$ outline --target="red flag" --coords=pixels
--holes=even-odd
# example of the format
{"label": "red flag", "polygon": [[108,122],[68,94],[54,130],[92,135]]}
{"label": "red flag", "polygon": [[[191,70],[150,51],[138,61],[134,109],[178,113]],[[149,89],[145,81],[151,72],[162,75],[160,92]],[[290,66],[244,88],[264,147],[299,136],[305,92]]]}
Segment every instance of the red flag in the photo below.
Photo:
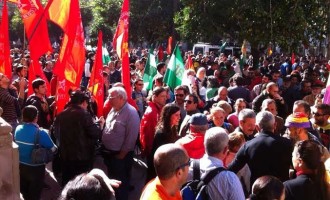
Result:
{"label": "red flag", "polygon": [[12,73],[11,61],[10,54],[9,32],[8,27],[8,11],[7,7],[6,0],[4,0],[3,5],[2,15],[2,19],[0,29],[0,72],[4,74],[10,79],[11,79]]}
{"label": "red flag", "polygon": [[295,62],[295,55],[293,51],[292,53],[291,60],[291,64],[294,64]]}
{"label": "red flag", "polygon": [[129,57],[128,44],[128,40],[129,18],[129,0],[124,0],[118,25],[113,40],[113,45],[116,49],[118,56],[122,61],[122,82],[125,86],[125,89],[127,93],[128,100],[132,99],[131,98],[132,89],[130,79]]}
{"label": "red flag", "polygon": [[190,54],[188,54],[188,57],[186,61],[185,68],[186,69],[191,69],[195,71],[194,65],[193,64],[192,59]]}
{"label": "red flag", "polygon": [[160,45],[158,49],[158,62],[161,62],[163,60],[164,56],[164,51],[162,45]]}
{"label": "red flag", "polygon": [[37,62],[42,55],[48,52],[51,52],[52,50],[51,44],[49,39],[47,23],[45,16],[44,10],[39,0],[17,0],[17,7],[18,7],[22,17],[28,40],[29,47],[30,51],[31,59]]}
{"label": "red flag", "polygon": [[60,81],[64,78],[74,86],[79,87],[82,76],[83,71],[85,62],[85,55],[84,34],[82,24],[79,4],[79,0],[53,0],[48,3],[49,7],[48,12],[49,19],[55,23],[63,29],[64,33],[62,44],[58,60],[53,70],[54,74],[58,75]]}
{"label": "red flag", "polygon": [[169,55],[171,55],[172,51],[172,37],[171,35],[168,39],[167,53]]}
{"label": "red flag", "polygon": [[30,85],[29,83],[28,90],[28,96],[29,96],[34,93],[32,86],[32,83],[34,79],[40,78],[44,80],[46,84],[47,90],[47,96],[51,95],[50,94],[50,82],[49,84],[48,80],[42,70],[41,66],[39,62],[36,62],[33,60],[32,59],[29,68],[28,78]]}
{"label": "red flag", "polygon": [[128,35],[129,15],[129,0],[124,0],[122,8],[121,13],[118,24],[113,40],[113,48],[115,48],[117,52],[119,58],[122,59],[125,52],[126,50],[128,53]]}
{"label": "red flag", "polygon": [[102,31],[99,31],[98,38],[97,50],[95,58],[95,60],[91,73],[88,86],[89,91],[92,93],[97,104],[97,116],[99,117],[103,116],[104,93],[104,86],[103,71],[102,50]]}
{"label": "red flag", "polygon": [[63,78],[58,78],[57,90],[56,101],[56,111],[55,115],[56,115],[63,111],[66,104],[69,100],[69,95],[70,85],[72,85],[73,84],[69,82]]}

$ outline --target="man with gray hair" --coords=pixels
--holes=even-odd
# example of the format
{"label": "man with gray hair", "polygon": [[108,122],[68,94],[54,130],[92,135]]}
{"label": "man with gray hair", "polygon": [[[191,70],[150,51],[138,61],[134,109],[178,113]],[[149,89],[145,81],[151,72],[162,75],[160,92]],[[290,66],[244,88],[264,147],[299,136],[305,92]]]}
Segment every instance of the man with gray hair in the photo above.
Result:
{"label": "man with gray hair", "polygon": [[255,126],[256,120],[256,115],[254,111],[246,108],[246,109],[241,110],[238,116],[239,124],[239,125],[235,130],[234,132],[242,132],[244,135],[246,141],[248,141],[254,138],[255,130],[256,124]]}
{"label": "man with gray hair", "polygon": [[[204,145],[206,153],[200,160],[201,177],[210,171],[214,169],[219,167],[224,168],[223,159],[225,158],[228,148],[228,143],[229,139],[226,130],[220,127],[215,127],[206,131],[204,141]],[[210,198],[210,199],[225,200],[244,200],[245,198],[241,183],[238,178],[232,171],[222,170],[208,183],[207,188],[207,192]],[[189,171],[189,177],[192,177],[193,171],[193,167]]]}
{"label": "man with gray hair", "polygon": [[134,107],[127,103],[127,95],[125,90],[121,87],[114,87],[109,90],[109,94],[108,98],[112,106],[111,110],[107,116],[102,138],[104,161],[108,170],[108,174],[110,178],[119,180],[122,182],[119,188],[115,188],[116,198],[119,199],[128,199],[130,173],[133,162],[133,153],[139,131],[140,119],[137,111]]}
{"label": "man with gray hair", "polygon": [[256,115],[256,119],[257,127],[260,131],[258,136],[250,141],[244,144],[239,150],[233,162],[229,165],[228,169],[236,173],[246,165],[247,163],[251,171],[251,178],[250,182],[252,186],[254,182],[257,178],[266,175],[270,175],[274,176],[278,178],[282,181],[288,180],[289,176],[289,169],[291,162],[291,156],[292,148],[290,140],[279,136],[274,134],[275,123],[275,119],[272,113],[266,111],[262,111]]}

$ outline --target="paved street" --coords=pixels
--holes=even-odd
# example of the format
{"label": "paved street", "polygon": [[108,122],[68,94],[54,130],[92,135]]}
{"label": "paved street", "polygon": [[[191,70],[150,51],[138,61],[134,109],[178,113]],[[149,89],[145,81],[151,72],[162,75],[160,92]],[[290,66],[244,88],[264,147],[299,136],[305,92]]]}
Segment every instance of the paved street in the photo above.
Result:
{"label": "paved street", "polygon": [[[143,189],[146,177],[146,169],[144,166],[144,162],[136,158],[132,169],[132,178],[131,180],[132,190],[129,195],[129,199],[132,200],[138,200],[140,196],[142,189]],[[47,175],[46,173],[45,180],[46,184],[47,184],[52,188],[48,189],[44,189],[42,195],[42,200],[56,200],[59,196],[62,188],[61,188],[53,174],[51,170],[52,168],[51,163],[49,163],[46,167]],[[103,159],[100,157],[98,157],[95,162],[95,168],[97,168],[101,169],[105,172],[107,172],[105,165],[103,163]]]}

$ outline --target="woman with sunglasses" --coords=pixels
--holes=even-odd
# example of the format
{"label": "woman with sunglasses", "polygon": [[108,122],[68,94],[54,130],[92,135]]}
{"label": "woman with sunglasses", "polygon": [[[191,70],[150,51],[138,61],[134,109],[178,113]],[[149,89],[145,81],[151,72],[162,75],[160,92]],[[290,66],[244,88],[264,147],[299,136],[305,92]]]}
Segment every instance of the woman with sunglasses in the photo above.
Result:
{"label": "woman with sunglasses", "polygon": [[305,199],[322,200],[326,200],[330,199],[329,183],[325,181],[326,173],[324,164],[321,160],[322,153],[322,149],[320,145],[314,141],[310,140],[304,140],[296,143],[294,150],[292,154],[292,160],[293,166],[296,172],[297,177],[295,179],[284,182],[286,197],[287,200],[298,200]]}

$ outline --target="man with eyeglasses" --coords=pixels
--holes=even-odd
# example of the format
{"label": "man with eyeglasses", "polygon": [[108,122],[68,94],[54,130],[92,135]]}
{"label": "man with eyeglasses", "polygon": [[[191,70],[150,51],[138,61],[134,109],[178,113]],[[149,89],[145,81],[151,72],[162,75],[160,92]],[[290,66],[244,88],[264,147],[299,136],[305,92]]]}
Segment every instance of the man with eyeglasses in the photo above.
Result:
{"label": "man with eyeglasses", "polygon": [[183,184],[186,183],[188,175],[190,162],[190,158],[188,157],[187,153],[180,145],[174,144],[166,144],[159,147],[156,151],[153,160],[157,176],[157,177],[149,182],[145,187],[139,200],[159,199],[157,200],[182,200],[180,190]]}
{"label": "man with eyeglasses", "polygon": [[279,88],[277,84],[273,82],[269,82],[271,83],[268,83],[265,90],[253,100],[252,104],[252,108],[255,113],[257,113],[261,111],[262,102],[266,99],[268,99],[269,98],[274,100],[278,109],[278,115],[284,119],[287,117],[287,111],[288,109],[286,104],[283,98],[279,93]]}
{"label": "man with eyeglasses", "polygon": [[186,114],[186,110],[184,108],[184,101],[186,96],[189,92],[187,90],[184,86],[177,86],[174,90],[175,101],[171,103],[180,107],[180,118],[181,116],[180,120],[179,125],[181,125],[183,119],[185,118]]}
{"label": "man with eyeglasses", "polygon": [[326,148],[330,149],[330,124],[329,120],[330,114],[330,105],[324,104],[319,104],[315,106],[315,110],[312,112],[313,116],[313,126],[319,131],[321,138],[321,140],[323,144]]}
{"label": "man with eyeglasses", "polygon": [[189,123],[190,117],[194,114],[199,113],[201,112],[197,109],[198,105],[198,99],[196,95],[194,94],[189,94],[185,97],[184,104],[184,108],[187,114],[186,115],[181,124],[179,134],[182,137],[186,135],[189,129]]}
{"label": "man with eyeglasses", "polygon": [[138,136],[140,120],[137,110],[127,102],[127,94],[123,87],[114,87],[109,90],[109,96],[108,98],[112,106],[112,108],[107,117],[104,128],[102,138],[104,162],[107,167],[109,177],[121,181],[120,187],[115,189],[116,198],[124,200],[128,198],[130,176],[130,172],[133,164],[133,153]]}

